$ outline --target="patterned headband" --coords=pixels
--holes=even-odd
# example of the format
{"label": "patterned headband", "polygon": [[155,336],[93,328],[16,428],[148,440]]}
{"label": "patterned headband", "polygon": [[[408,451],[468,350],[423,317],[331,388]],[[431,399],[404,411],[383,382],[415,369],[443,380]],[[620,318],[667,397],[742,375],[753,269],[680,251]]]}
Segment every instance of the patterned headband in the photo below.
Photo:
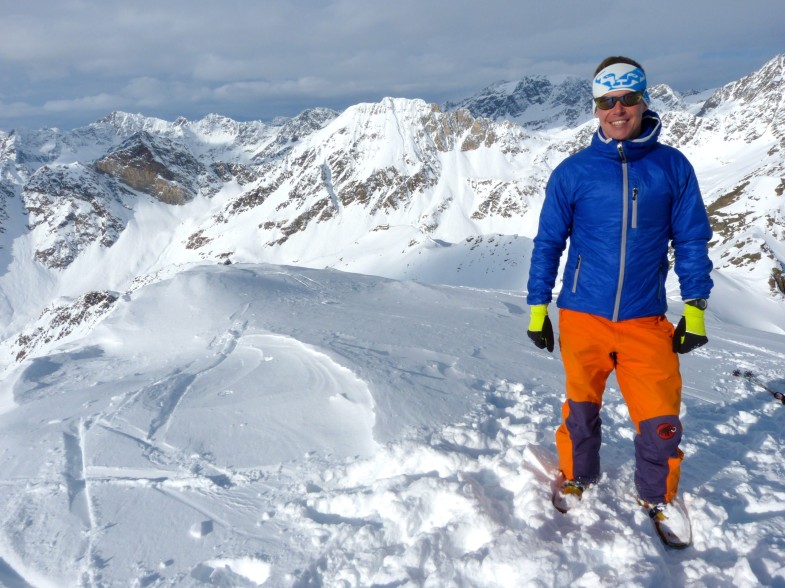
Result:
{"label": "patterned headband", "polygon": [[615,63],[601,70],[594,78],[592,87],[593,93],[593,97],[597,98],[616,90],[629,90],[643,93],[643,97],[646,103],[650,105],[650,99],[647,90],[647,83],[646,76],[643,70],[633,65],[625,63]]}

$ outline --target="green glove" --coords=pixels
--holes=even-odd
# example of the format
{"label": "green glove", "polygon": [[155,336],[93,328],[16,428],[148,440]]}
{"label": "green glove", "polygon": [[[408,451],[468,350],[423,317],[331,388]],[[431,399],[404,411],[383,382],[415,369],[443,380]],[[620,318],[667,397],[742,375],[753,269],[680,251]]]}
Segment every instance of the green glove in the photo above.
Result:
{"label": "green glove", "polygon": [[532,305],[530,308],[530,320],[527,333],[529,337],[539,349],[547,348],[548,352],[553,352],[554,344],[554,335],[551,322],[548,316],[546,303],[541,305]]}
{"label": "green glove", "polygon": [[704,321],[704,313],[705,311],[694,306],[687,304],[684,309],[684,313],[675,330],[673,338],[673,351],[683,354],[687,353],[696,348],[706,344],[708,340],[706,333]]}

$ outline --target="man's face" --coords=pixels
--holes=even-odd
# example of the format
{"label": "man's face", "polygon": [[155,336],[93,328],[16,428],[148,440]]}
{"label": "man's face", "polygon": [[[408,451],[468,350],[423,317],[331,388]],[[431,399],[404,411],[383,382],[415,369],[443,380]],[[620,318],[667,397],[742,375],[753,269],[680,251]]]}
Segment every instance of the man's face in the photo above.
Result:
{"label": "man's face", "polygon": [[[643,115],[647,107],[643,100],[636,105],[628,107],[623,106],[620,102],[616,102],[610,110],[602,110],[595,107],[595,115],[599,120],[602,131],[607,138],[619,141],[634,139],[640,135]],[[617,90],[606,94],[606,96],[617,97],[631,92],[629,90]]]}

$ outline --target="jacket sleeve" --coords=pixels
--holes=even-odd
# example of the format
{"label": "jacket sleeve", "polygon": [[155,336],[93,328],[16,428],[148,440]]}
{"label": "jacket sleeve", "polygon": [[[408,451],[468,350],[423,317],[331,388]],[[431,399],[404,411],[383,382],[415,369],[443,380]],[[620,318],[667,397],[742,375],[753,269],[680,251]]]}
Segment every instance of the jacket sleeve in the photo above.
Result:
{"label": "jacket sleeve", "polygon": [[550,302],[558,271],[560,258],[566,246],[572,222],[572,192],[564,180],[564,174],[560,173],[560,166],[552,174],[546,187],[546,193],[539,219],[538,231],[534,241],[534,246],[531,258],[527,288],[528,292],[527,301],[528,305],[546,304]]}
{"label": "jacket sleeve", "polygon": [[705,298],[709,297],[713,284],[711,277],[712,263],[708,254],[708,243],[712,236],[712,230],[694,171],[690,163],[684,158],[679,180],[679,186],[672,210],[671,226],[673,231],[671,236],[675,260],[674,270],[678,277],[682,299]]}

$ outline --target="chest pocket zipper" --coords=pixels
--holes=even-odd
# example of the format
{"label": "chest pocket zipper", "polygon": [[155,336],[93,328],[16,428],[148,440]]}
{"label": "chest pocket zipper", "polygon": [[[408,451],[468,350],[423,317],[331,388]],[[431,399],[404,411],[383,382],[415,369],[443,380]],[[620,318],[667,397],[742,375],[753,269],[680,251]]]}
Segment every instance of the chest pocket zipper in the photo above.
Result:
{"label": "chest pocket zipper", "polygon": [[577,262],[571,290],[572,293],[576,293],[578,281],[581,267],[582,256],[578,255]]}
{"label": "chest pocket zipper", "polygon": [[634,187],[632,191],[632,211],[631,228],[637,228],[638,204],[638,188]]}

